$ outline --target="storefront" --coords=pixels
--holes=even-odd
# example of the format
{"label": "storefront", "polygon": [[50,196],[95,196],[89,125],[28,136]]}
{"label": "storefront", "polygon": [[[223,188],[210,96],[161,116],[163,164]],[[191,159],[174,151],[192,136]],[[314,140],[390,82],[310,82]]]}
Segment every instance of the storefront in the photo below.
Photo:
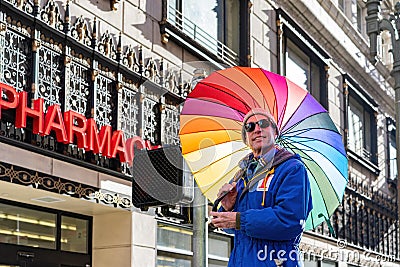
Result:
{"label": "storefront", "polygon": [[[114,203],[115,191],[113,197],[108,193],[101,193],[101,188],[79,182],[66,179],[60,177],[78,177],[83,180],[97,179],[98,173],[85,170],[79,167],[2,143],[1,145],[0,182],[0,266],[93,266],[95,252],[100,248],[104,250],[111,249],[99,237],[104,236],[103,230],[110,226],[111,222],[103,217],[114,218],[121,215],[128,220],[128,228],[123,229],[127,233],[131,233],[132,229],[130,225],[132,212],[128,209],[106,203]],[[104,177],[99,186],[104,188],[111,182]],[[53,169],[47,173],[43,172],[46,166]],[[120,206],[126,200],[119,198]],[[32,162],[22,167],[23,162]],[[56,176],[49,173],[61,172]],[[113,241],[119,243],[116,236]]]}

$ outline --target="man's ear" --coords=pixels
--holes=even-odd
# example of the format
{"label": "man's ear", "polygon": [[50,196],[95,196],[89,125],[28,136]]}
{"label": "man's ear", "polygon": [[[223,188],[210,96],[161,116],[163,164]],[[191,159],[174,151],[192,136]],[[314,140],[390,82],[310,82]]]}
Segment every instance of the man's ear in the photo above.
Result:
{"label": "man's ear", "polygon": [[279,132],[277,126],[273,124],[272,124],[275,130],[275,140],[278,135],[279,137]]}

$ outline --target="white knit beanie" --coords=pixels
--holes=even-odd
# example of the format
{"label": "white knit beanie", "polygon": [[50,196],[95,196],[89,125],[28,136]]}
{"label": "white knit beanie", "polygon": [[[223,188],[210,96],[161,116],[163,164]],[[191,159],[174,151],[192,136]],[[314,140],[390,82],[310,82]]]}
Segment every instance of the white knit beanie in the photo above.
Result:
{"label": "white knit beanie", "polygon": [[272,123],[274,128],[275,128],[277,136],[279,133],[274,117],[268,111],[261,108],[253,108],[246,114],[243,120],[242,131],[241,131],[243,143],[247,144],[246,135],[245,124],[246,124],[248,119],[253,116],[259,114],[257,115],[262,115],[268,118]]}

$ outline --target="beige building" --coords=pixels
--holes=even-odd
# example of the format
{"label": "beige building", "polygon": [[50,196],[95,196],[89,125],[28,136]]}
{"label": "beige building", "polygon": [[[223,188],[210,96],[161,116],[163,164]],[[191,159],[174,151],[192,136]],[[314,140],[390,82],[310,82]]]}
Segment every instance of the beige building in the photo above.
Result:
{"label": "beige building", "polygon": [[[133,157],[133,145],[151,148],[178,144],[179,114],[182,103],[196,81],[214,70],[237,65],[263,68],[286,76],[309,91],[327,109],[343,136],[349,161],[349,181],[342,204],[329,221],[338,237],[333,237],[326,223],[304,234],[301,246],[306,266],[400,266],[400,239],[398,218],[394,94],[394,82],[389,74],[392,66],[390,35],[385,31],[379,38],[379,60],[375,66],[369,60],[369,41],[365,27],[366,6],[363,0],[294,1],[184,0],[0,0],[0,266],[193,266],[193,222],[192,193],[189,187],[182,202],[139,209],[137,204],[142,196],[135,186],[132,193],[131,170],[128,163]],[[232,236],[205,228],[208,237],[204,239],[207,266],[226,266],[232,244]],[[382,1],[383,15],[393,12],[395,1]]]}

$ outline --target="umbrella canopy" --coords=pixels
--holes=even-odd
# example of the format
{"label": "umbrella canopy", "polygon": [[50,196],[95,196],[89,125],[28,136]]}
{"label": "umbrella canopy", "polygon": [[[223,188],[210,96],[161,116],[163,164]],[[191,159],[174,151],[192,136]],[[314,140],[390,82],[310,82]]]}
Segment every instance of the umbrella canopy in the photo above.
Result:
{"label": "umbrella canopy", "polygon": [[197,182],[198,186],[209,200],[214,202],[219,188],[231,179],[239,168],[237,163],[252,150],[241,140],[241,131],[244,117],[251,108],[262,108],[270,111],[277,123],[280,134],[276,140],[278,144],[292,152],[300,155],[306,167],[310,181],[313,204],[313,209],[306,223],[306,229],[312,229],[331,216],[341,202],[348,179],[348,162],[341,136],[327,112],[308,92],[284,77],[258,68],[235,67],[214,72],[206,78],[199,82],[186,99],[180,118],[181,127],[179,133],[182,146],[182,153]]}

